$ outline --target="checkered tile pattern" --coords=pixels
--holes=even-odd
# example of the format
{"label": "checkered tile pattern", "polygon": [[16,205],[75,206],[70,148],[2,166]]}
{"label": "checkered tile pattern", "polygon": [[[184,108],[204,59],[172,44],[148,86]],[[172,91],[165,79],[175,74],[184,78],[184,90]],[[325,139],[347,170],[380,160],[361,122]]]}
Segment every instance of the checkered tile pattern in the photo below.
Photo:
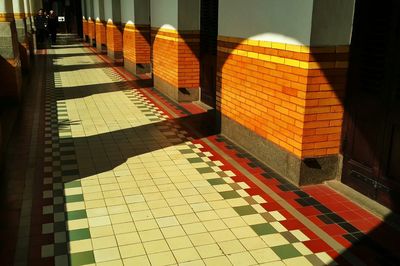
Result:
{"label": "checkered tile pattern", "polygon": [[[262,205],[267,201],[261,196],[250,192],[251,187],[247,182],[234,182],[235,170],[224,170],[224,164],[215,158],[212,150],[207,150],[200,144],[195,144],[189,133],[166,115],[137,90],[130,89],[123,79],[109,67],[95,68],[101,62],[82,48],[66,48],[52,51],[55,67],[49,66],[47,87],[45,113],[45,142],[44,197],[43,216],[52,216],[51,222],[42,224],[42,235],[53,235],[53,241],[42,245],[41,254],[43,258],[53,257],[55,265],[169,265],[173,264],[208,265],[250,265],[268,263],[276,265],[321,265],[335,262],[326,252],[313,252],[304,243],[310,238],[299,229],[288,230],[282,223],[287,218],[278,210],[266,210]],[[81,70],[73,67],[83,62],[86,67]]]}

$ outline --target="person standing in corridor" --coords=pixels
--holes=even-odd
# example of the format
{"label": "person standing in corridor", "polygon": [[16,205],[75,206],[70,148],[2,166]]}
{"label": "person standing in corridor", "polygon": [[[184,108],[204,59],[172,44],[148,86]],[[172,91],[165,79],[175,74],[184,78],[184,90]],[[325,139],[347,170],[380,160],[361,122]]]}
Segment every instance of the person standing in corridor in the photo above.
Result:
{"label": "person standing in corridor", "polygon": [[45,39],[46,39],[46,28],[47,20],[43,12],[43,9],[39,9],[37,14],[34,18],[34,23],[36,30],[37,43],[39,47],[43,47]]}
{"label": "person standing in corridor", "polygon": [[57,31],[58,25],[58,18],[54,10],[50,10],[49,14],[47,17],[47,27],[49,32],[51,36],[51,44],[55,44],[56,42]]}

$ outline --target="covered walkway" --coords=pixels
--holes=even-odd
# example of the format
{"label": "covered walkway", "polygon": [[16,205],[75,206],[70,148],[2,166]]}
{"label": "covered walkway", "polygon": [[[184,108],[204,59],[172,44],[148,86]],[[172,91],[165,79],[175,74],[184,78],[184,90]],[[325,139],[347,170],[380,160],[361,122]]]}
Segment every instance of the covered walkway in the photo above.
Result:
{"label": "covered walkway", "polygon": [[297,265],[374,264],[399,265],[397,238],[400,232],[325,185],[307,186],[299,189],[222,136],[214,134],[212,116],[195,104],[175,104],[150,86],[147,76],[136,78],[70,36],[65,36],[52,49],[42,50],[36,55],[34,72],[30,81],[29,95],[25,99],[22,113],[8,153],[1,213],[2,217],[1,236],[3,265],[149,265]]}

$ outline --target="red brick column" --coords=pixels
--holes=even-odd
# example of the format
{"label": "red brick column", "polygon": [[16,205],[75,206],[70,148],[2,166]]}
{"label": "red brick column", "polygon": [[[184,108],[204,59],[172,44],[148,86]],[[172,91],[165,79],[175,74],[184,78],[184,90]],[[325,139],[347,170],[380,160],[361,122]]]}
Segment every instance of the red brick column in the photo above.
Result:
{"label": "red brick column", "polygon": [[83,37],[85,41],[88,37],[88,23],[87,19],[83,18],[82,20],[83,36]]}
{"label": "red brick column", "polygon": [[115,25],[111,22],[108,22],[106,28],[107,49],[107,53],[110,58],[117,62],[122,62],[123,58],[123,48],[122,50],[123,42],[123,38],[122,32],[121,25]]}
{"label": "red brick column", "polygon": [[106,23],[103,21],[99,21],[98,19],[95,24],[96,38],[96,42],[97,50],[100,52],[106,52],[107,39],[106,30]]}
{"label": "red brick column", "polygon": [[343,116],[343,99],[348,57],[348,47],[310,47],[223,37],[219,37],[218,50],[217,105],[222,114],[232,119],[238,123],[300,158],[331,155],[339,153],[341,128]]}
{"label": "red brick column", "polygon": [[150,25],[139,25],[127,24],[124,26],[123,37],[123,48],[124,64],[126,68],[130,71],[135,74],[145,73],[150,71],[149,67],[150,63]]}
{"label": "red brick column", "polygon": [[96,38],[96,30],[95,21],[91,19],[88,19],[88,31],[89,41],[92,46],[95,42]]}
{"label": "red brick column", "polygon": [[153,60],[153,70],[155,87],[174,100],[179,101],[189,101],[198,100],[199,94],[199,31],[192,31],[178,32],[173,30],[169,30],[154,28],[152,30]]}

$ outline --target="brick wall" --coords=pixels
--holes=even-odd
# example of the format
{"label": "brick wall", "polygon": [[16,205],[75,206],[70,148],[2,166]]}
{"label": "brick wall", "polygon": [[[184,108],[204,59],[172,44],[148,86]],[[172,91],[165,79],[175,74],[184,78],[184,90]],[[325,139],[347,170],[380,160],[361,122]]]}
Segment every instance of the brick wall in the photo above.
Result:
{"label": "brick wall", "polygon": [[199,87],[199,62],[198,58],[199,52],[199,31],[191,31],[179,32],[172,30],[153,28],[152,31],[153,59],[153,74],[177,88],[192,88]]}
{"label": "brick wall", "polygon": [[90,39],[95,39],[96,37],[96,32],[95,21],[90,19],[89,19],[87,23],[88,25],[88,35]]}
{"label": "brick wall", "polygon": [[122,32],[120,28],[120,25],[115,25],[110,22],[108,22],[106,28],[107,50],[108,49],[114,52],[122,52],[122,48],[123,42],[122,37]]}
{"label": "brick wall", "polygon": [[95,25],[96,29],[95,28],[96,34],[96,43],[98,43],[106,45],[107,42],[106,37],[106,23],[103,21],[96,21]]}
{"label": "brick wall", "polygon": [[123,49],[124,59],[127,59],[132,62],[140,64],[150,64],[150,25],[137,25],[127,24],[122,28],[124,28],[123,35]]}
{"label": "brick wall", "polygon": [[217,103],[217,107],[221,113],[284,149],[301,158],[331,155],[339,152],[343,113],[343,107],[342,102],[348,62],[348,46],[316,47],[310,47],[226,37],[220,36],[218,42]]}

